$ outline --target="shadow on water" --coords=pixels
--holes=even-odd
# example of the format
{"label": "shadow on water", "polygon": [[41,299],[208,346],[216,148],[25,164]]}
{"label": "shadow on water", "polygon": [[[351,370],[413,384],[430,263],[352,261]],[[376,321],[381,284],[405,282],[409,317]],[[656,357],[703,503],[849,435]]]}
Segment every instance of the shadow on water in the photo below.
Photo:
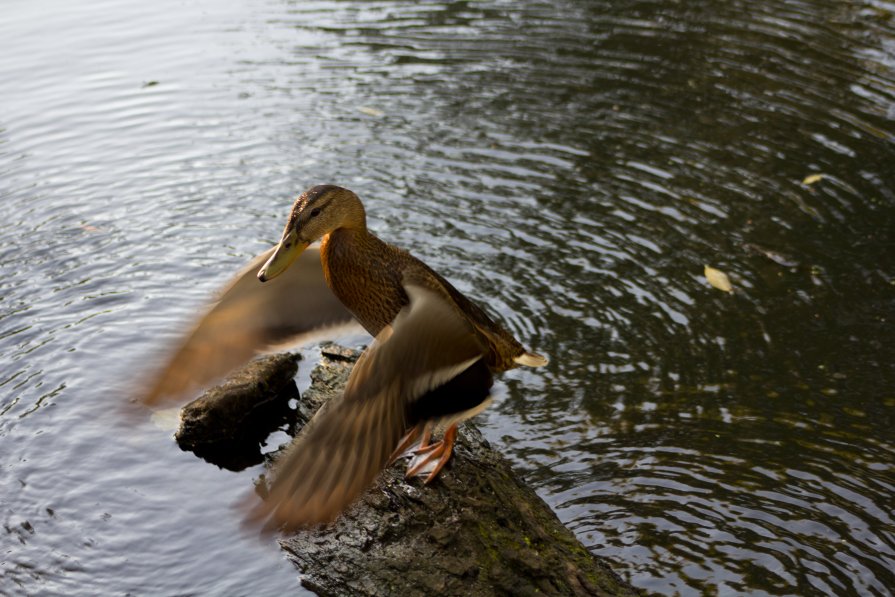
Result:
{"label": "shadow on water", "polygon": [[[152,9],[116,0],[103,9],[107,29],[131,35],[94,37],[88,16],[59,12],[45,27],[69,31],[71,65],[58,58],[25,10],[0,31],[34,62],[0,60],[0,75],[19,81],[0,116],[0,352],[3,356],[0,432],[4,526],[18,551],[0,566],[1,581],[70,593],[90,578],[99,588],[194,592],[214,570],[217,592],[259,587],[275,595],[291,584],[268,570],[271,554],[230,539],[238,519],[222,502],[197,503],[208,496],[236,498],[251,485],[251,475],[223,476],[207,465],[177,458],[171,442],[145,426],[110,456],[104,432],[105,403],[93,394],[108,354],[155,349],[222,279],[278,236],[292,194],[316,182],[337,182],[360,192],[378,234],[412,250],[488,307],[534,349],[553,356],[548,369],[507,375],[503,399],[482,418],[486,429],[586,544],[636,585],[658,593],[887,594],[895,584],[895,444],[895,348],[895,36],[895,6],[886,2],[451,2],[267,2],[210,16],[197,10]],[[155,567],[120,561],[119,550],[143,554],[180,573],[158,580]],[[702,275],[704,264],[728,273],[735,292],[712,289]],[[194,555],[221,546],[197,567]],[[59,487],[76,487],[61,507]],[[98,504],[87,484],[110,497]],[[89,547],[69,547],[88,534]]]}

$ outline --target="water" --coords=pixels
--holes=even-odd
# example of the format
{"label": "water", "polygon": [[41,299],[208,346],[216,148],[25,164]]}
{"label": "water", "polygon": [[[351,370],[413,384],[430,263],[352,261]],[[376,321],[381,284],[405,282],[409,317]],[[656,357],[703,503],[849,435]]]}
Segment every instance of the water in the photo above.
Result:
{"label": "water", "polygon": [[[892,2],[586,2],[582,0],[451,2],[176,2],[11,0],[0,18],[0,517],[0,594],[280,594],[299,590],[297,576],[272,543],[241,536],[234,504],[261,470],[227,473],[178,450],[167,431],[146,420],[131,425],[116,413],[127,386],[239,264],[276,241],[292,198],[309,185],[328,181],[350,187],[366,199],[371,225],[382,237],[405,246],[481,301],[534,349],[552,355],[549,368],[509,373],[480,424],[586,545],[636,586],[659,593],[848,594],[891,595],[895,584],[895,251],[895,7]],[[701,274],[705,263],[728,273],[737,291],[729,296],[709,286]]]}

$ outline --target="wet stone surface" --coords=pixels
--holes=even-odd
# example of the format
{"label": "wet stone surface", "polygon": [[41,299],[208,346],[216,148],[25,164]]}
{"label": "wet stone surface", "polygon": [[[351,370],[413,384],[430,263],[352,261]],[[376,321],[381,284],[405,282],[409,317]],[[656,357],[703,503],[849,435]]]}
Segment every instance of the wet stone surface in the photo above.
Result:
{"label": "wet stone surface", "polygon": [[223,383],[208,390],[181,410],[181,423],[174,437],[181,449],[194,452],[198,456],[223,468],[236,471],[261,463],[264,457],[260,449],[262,443],[275,428],[294,423],[295,411],[289,405],[290,400],[300,398],[294,380],[300,355],[285,353],[258,358],[233,374]]}
{"label": "wet stone surface", "polygon": [[[332,525],[297,532],[279,542],[302,573],[302,584],[321,595],[545,595],[628,595],[637,593],[583,546],[547,506],[469,422],[462,427],[452,460],[433,483],[425,486],[420,479],[404,481],[404,459],[385,470],[370,489]],[[312,386],[304,393],[299,411],[312,412],[343,388],[357,352],[327,348],[322,361],[312,372]]]}

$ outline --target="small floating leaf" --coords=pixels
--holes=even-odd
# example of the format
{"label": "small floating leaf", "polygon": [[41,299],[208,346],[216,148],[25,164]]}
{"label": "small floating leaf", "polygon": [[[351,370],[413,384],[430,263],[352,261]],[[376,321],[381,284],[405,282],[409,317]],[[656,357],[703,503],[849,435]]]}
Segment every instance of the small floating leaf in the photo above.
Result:
{"label": "small floating leaf", "polygon": [[802,184],[806,185],[810,185],[818,182],[826,177],[826,175],[822,173],[816,173],[807,176],[803,179]]}
{"label": "small floating leaf", "polygon": [[732,293],[734,290],[728,277],[724,272],[706,265],[704,267],[704,274],[708,282],[715,288],[722,291]]}
{"label": "small floating leaf", "polygon": [[375,108],[363,106],[357,107],[360,112],[373,117],[381,117],[385,115],[384,112]]}
{"label": "small floating leaf", "polygon": [[152,87],[157,85],[160,83],[157,81],[152,80],[147,82],[146,82],[141,86],[144,88]]}

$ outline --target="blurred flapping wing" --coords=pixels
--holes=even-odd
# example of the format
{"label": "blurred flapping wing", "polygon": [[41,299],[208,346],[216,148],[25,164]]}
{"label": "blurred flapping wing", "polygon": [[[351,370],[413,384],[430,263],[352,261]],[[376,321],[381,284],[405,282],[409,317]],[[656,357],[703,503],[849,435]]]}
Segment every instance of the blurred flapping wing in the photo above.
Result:
{"label": "blurred flapping wing", "polygon": [[282,275],[263,283],[257,277],[257,272],[270,256],[273,249],[255,257],[223,291],[219,299],[197,323],[149,385],[149,390],[140,397],[144,403],[152,405],[165,401],[179,399],[208,385],[261,352],[288,341],[300,341],[304,335],[329,327],[349,323],[353,319],[350,313],[332,293],[325,283],[318,248],[314,247],[306,250]]}
{"label": "blurred flapping wing", "polygon": [[[250,519],[267,520],[267,529],[280,526],[298,527],[331,521],[360,495],[386,465],[391,454],[408,428],[418,422],[415,408],[420,402],[437,395],[444,404],[440,410],[451,411],[450,402],[456,399],[462,408],[467,400],[443,389],[454,385],[455,380],[470,377],[475,387],[457,387],[452,389],[486,398],[492,382],[482,358],[483,348],[466,318],[435,292],[404,282],[410,302],[362,355],[352,371],[343,394],[333,399],[322,408],[277,462],[268,498],[253,509]],[[466,371],[484,369],[484,374],[468,376]]]}

